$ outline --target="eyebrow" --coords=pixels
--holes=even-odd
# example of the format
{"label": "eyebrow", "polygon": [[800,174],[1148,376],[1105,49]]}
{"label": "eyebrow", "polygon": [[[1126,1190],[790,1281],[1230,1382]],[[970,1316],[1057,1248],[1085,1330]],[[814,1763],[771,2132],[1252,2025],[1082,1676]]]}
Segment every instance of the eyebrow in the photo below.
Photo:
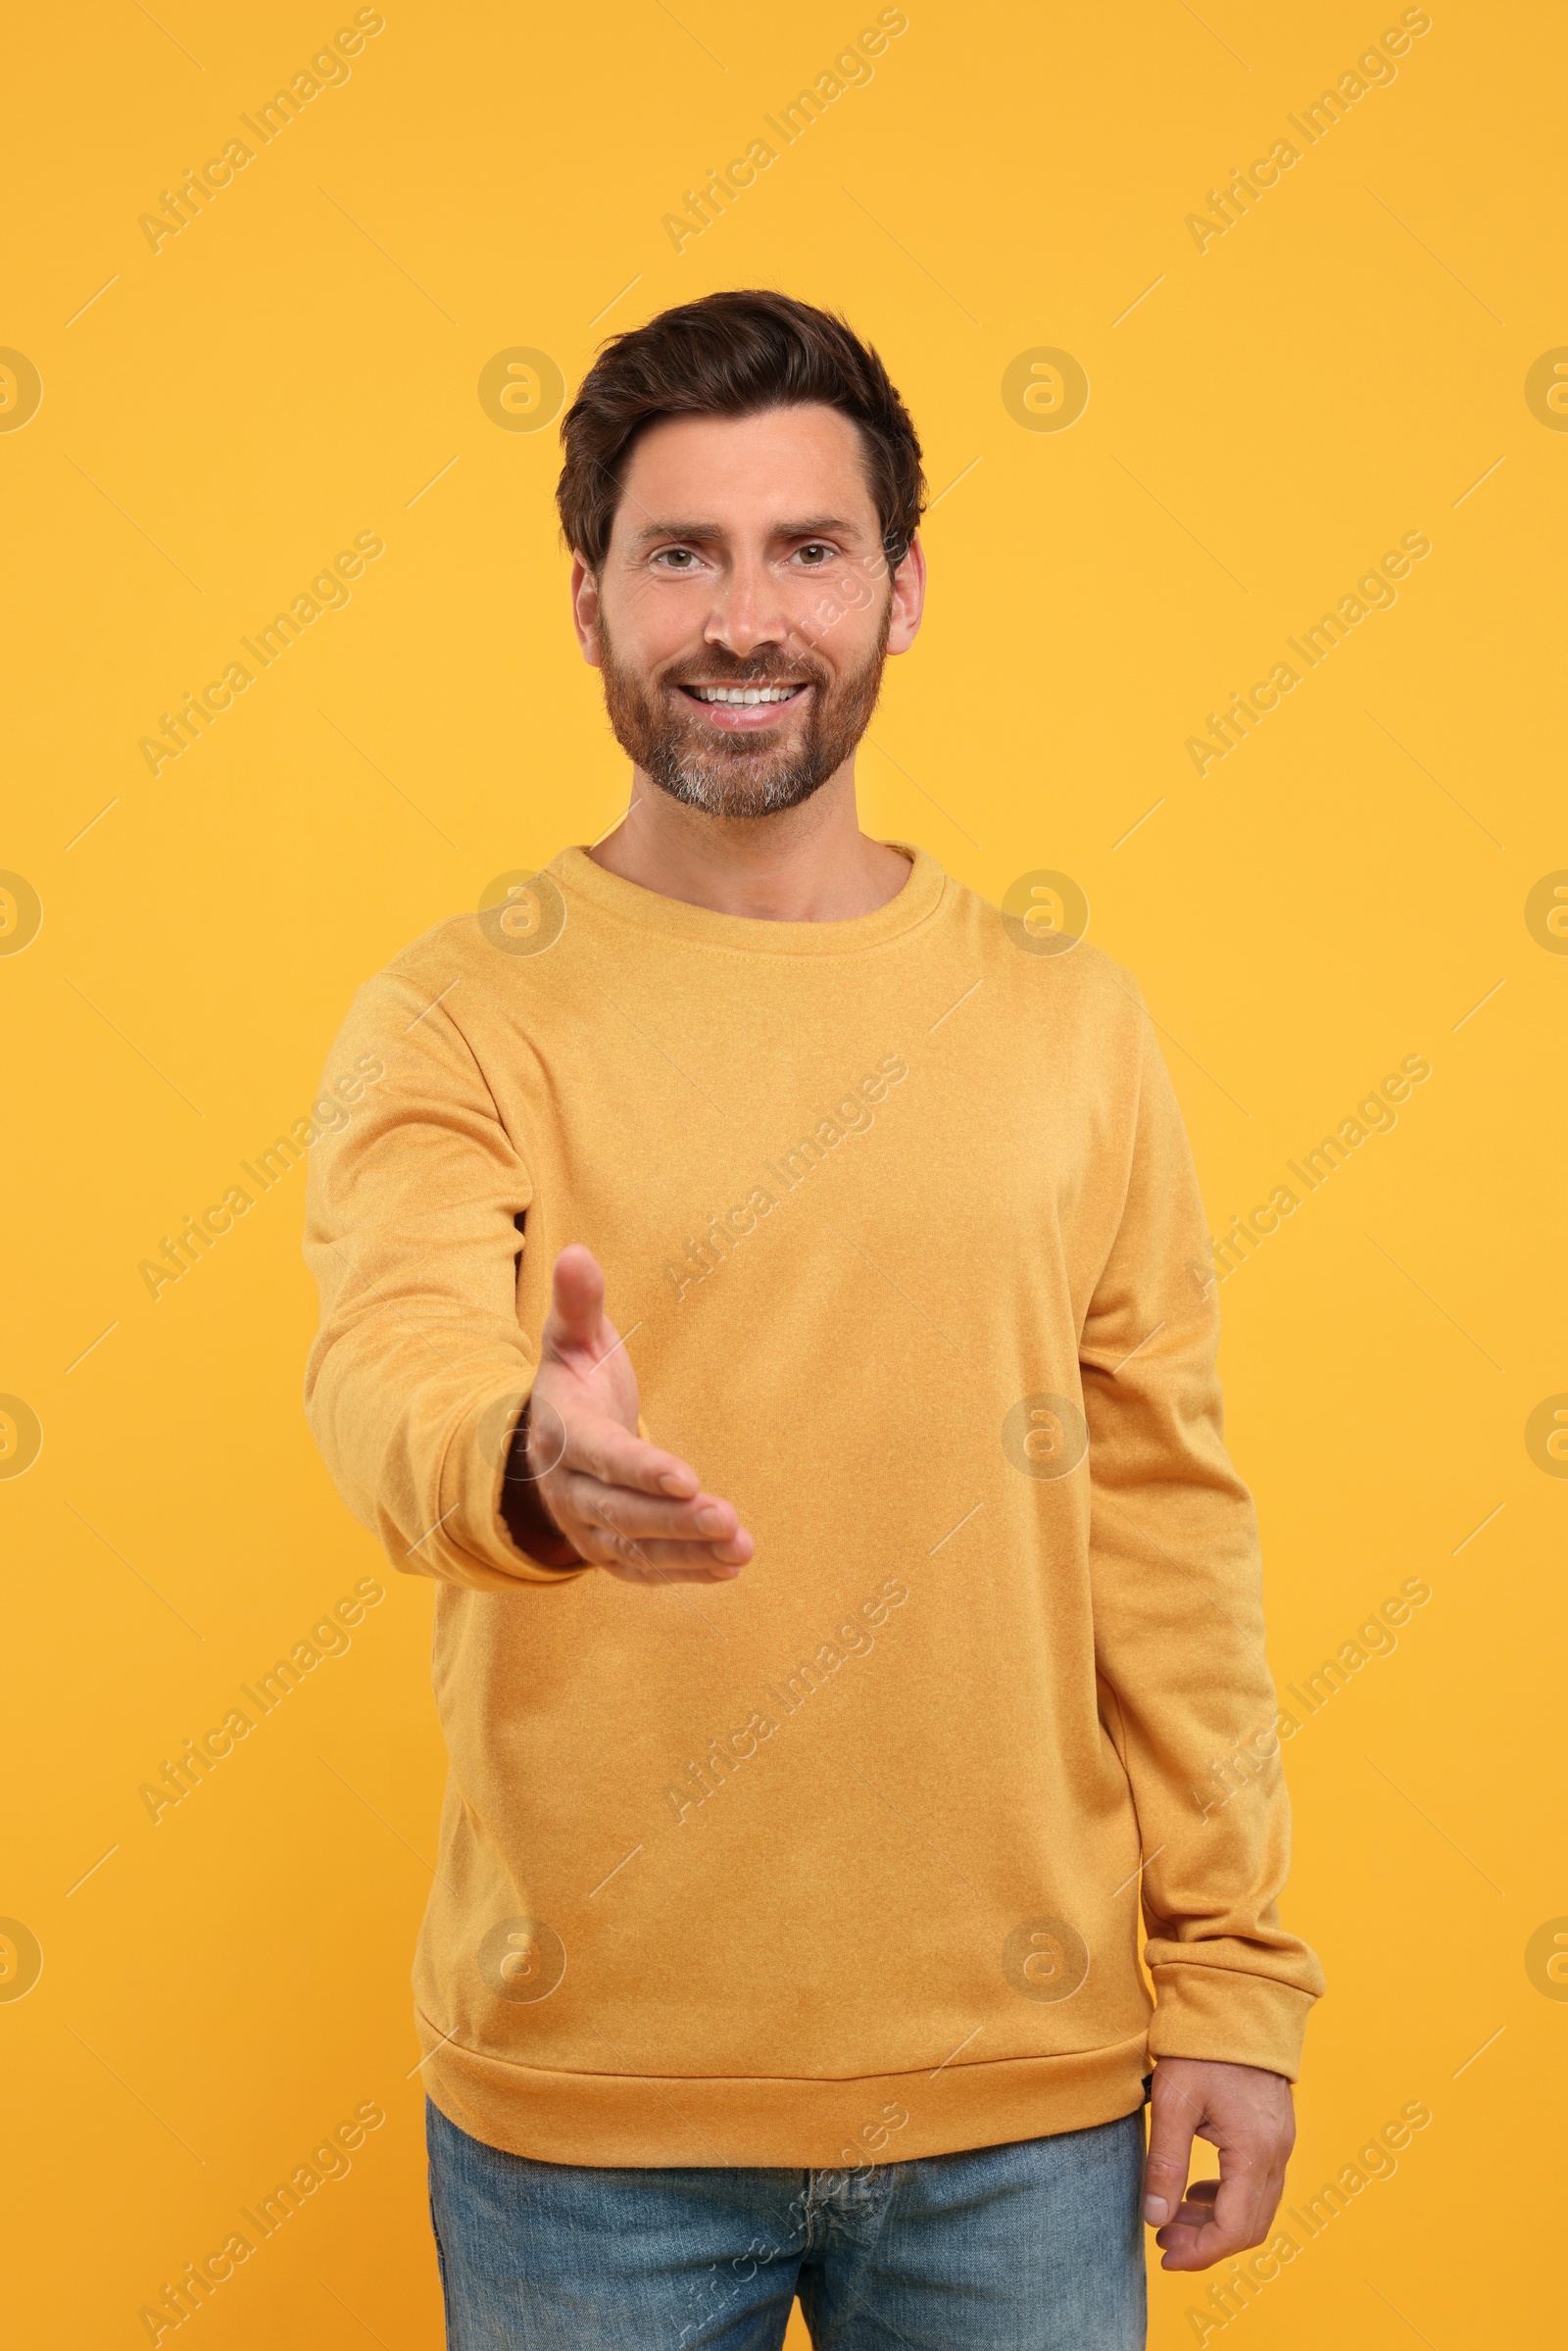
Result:
{"label": "eyebrow", "polygon": [[[641,547],[662,540],[674,540],[706,542],[725,539],[727,533],[716,521],[655,521],[633,535],[633,546]],[[842,535],[855,532],[857,525],[849,518],[824,515],[781,522],[773,526],[770,536],[786,538],[809,538],[831,534]]]}

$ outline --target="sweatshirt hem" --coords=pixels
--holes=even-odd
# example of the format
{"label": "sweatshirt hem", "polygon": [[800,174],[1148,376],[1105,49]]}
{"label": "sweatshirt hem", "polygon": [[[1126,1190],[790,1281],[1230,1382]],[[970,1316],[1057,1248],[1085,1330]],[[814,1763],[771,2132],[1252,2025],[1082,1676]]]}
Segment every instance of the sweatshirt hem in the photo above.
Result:
{"label": "sweatshirt hem", "polygon": [[603,2168],[827,2168],[920,2159],[1103,2125],[1142,2108],[1149,2062],[1145,2033],[1087,2052],[955,2064],[845,2079],[592,2074],[536,2068],[483,2054],[443,2036],[417,2008],[427,2095],[450,2123],[486,2145],[531,2160]]}

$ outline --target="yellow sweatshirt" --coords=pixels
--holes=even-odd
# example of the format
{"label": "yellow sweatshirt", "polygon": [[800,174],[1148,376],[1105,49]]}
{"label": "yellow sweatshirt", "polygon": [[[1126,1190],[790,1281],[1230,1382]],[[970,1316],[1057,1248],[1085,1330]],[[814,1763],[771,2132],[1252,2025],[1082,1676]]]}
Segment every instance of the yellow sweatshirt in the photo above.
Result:
{"label": "yellow sweatshirt", "polygon": [[[1254,1508],[1222,1445],[1215,1293],[1200,1199],[1177,1103],[1136,983],[1093,946],[1032,937],[916,851],[903,891],[865,917],[787,924],[726,915],[649,893],[569,848],[498,908],[439,923],[359,991],[325,1068],[350,1115],[312,1150],[306,1248],[323,1308],[306,1378],[309,1419],[340,1491],[399,1569],[439,1580],[432,1675],[452,1767],[414,1985],[433,2102],[470,2135],[525,2157],[589,2165],[829,2167],[925,2156],[1100,2124],[1138,2108],[1152,2054],[1227,2059],[1295,2075],[1318,1963],[1277,1918],[1290,1834],[1263,1638]],[[498,1511],[506,1445],[527,1393],[559,1249],[577,1241],[595,1251],[638,1379],[645,1430],[736,1505],[758,1547],[733,1584],[646,1589],[587,1567],[559,1572],[516,1549]]]}

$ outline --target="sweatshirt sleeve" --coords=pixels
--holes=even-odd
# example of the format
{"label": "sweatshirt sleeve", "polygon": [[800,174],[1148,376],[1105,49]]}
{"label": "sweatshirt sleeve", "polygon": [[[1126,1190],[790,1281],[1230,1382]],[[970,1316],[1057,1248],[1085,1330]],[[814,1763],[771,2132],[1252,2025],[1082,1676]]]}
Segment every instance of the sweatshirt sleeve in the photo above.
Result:
{"label": "sweatshirt sleeve", "polygon": [[[501,1486],[512,1434],[532,1386],[535,1349],[516,1320],[516,1272],[533,1184],[460,1026],[434,989],[393,968],[360,989],[327,1061],[321,1099],[342,1104],[343,1121],[320,1134],[310,1151],[304,1252],[320,1294],[320,1326],[307,1362],[306,1416],[340,1494],[400,1570],[484,1591],[567,1582],[587,1570],[552,1568],[516,1548],[500,1514]],[[368,1080],[358,1101],[346,1099],[360,1078]]]}
{"label": "sweatshirt sleeve", "polygon": [[1229,2060],[1298,2077],[1306,2013],[1324,1986],[1315,1954],[1282,1927],[1276,1902],[1288,1869],[1290,1827],[1274,1691],[1265,1657],[1258,1537],[1251,1495],[1226,1455],[1216,1354],[1220,1317],[1205,1217],[1181,1112],[1149,1017],[1143,1009],[1137,1114],[1119,1221],[1090,1301],[1079,1345],[1091,1472],[1091,1566],[1098,1673],[1110,1695],[1109,1726],[1130,1780],[1141,1835],[1146,1957],[1156,1994],[1149,2045],[1153,2056]]}

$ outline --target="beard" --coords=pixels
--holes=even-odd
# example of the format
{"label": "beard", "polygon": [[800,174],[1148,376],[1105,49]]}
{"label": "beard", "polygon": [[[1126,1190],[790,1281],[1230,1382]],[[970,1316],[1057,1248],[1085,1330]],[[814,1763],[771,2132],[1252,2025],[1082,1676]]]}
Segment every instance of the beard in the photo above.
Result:
{"label": "beard", "polygon": [[[847,761],[869,724],[879,697],[893,605],[889,597],[873,650],[859,668],[837,677],[812,656],[791,657],[773,646],[743,661],[715,647],[699,661],[684,660],[656,674],[620,665],[601,614],[601,671],[610,724],[625,755],[665,793],[685,806],[723,817],[759,817],[794,808],[811,797]],[[813,689],[804,722],[784,717],[763,736],[722,733],[708,724],[697,710],[683,710],[679,686],[694,683],[747,688],[808,683]]]}

